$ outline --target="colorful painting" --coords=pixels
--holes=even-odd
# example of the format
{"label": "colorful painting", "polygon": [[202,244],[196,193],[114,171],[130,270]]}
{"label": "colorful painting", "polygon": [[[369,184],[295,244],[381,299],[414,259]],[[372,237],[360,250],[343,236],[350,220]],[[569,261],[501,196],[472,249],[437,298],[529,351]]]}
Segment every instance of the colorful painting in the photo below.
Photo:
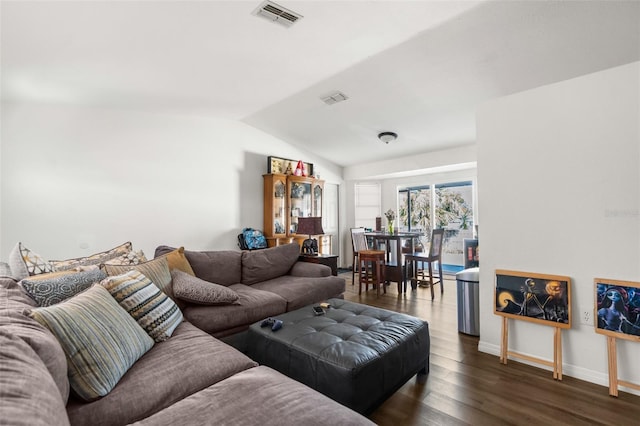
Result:
{"label": "colorful painting", "polygon": [[623,339],[640,341],[640,283],[634,282],[595,278],[595,308],[596,318],[595,325],[597,333],[608,335]]}
{"label": "colorful painting", "polygon": [[501,270],[496,270],[495,302],[494,314],[513,318],[536,322],[561,328],[571,328],[570,277]]}

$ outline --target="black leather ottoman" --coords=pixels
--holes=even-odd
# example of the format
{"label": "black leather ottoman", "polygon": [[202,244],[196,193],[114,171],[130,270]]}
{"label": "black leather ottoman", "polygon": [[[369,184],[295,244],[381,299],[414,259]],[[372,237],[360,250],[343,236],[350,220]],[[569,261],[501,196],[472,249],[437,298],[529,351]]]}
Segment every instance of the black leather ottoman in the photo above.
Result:
{"label": "black leather ottoman", "polygon": [[[427,322],[411,316],[338,299],[329,299],[332,308],[326,309],[326,315],[315,316],[311,306],[277,316],[283,323],[283,327],[275,332],[269,327],[262,328],[259,322],[249,328],[247,339],[247,354],[261,364],[269,366],[298,381],[363,414],[369,413],[417,373],[427,374],[429,366],[430,337]],[[330,412],[326,418],[330,422]]]}

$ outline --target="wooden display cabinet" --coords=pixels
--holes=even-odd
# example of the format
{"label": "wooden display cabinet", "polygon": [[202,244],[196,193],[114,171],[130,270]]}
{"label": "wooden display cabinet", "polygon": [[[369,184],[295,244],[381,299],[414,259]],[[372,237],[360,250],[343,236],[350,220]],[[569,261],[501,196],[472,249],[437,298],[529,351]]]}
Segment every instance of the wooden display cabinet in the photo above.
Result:
{"label": "wooden display cabinet", "polygon": [[[309,177],[280,174],[263,174],[264,184],[264,222],[263,231],[267,240],[269,247],[277,246],[295,241],[301,244],[309,235],[297,234],[298,217],[315,217],[322,216],[324,181]],[[312,236],[317,239],[320,253],[330,254],[331,246],[331,235],[326,235]]]}

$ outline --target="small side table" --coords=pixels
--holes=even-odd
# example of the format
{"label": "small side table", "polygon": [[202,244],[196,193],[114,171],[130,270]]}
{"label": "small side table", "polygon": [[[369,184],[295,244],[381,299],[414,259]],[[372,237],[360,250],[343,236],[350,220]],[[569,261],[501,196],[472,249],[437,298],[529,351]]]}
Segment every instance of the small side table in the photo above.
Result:
{"label": "small side table", "polygon": [[319,264],[325,265],[330,267],[332,271],[332,275],[337,276],[337,263],[338,255],[326,254],[318,254],[314,255],[306,254],[300,254],[298,260],[300,261]]}

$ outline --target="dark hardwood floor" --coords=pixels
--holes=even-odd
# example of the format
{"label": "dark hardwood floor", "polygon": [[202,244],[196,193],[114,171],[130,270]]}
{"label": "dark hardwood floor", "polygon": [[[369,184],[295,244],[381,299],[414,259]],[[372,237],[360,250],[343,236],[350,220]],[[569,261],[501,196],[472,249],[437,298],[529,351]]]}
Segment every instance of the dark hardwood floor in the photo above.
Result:
{"label": "dark hardwood floor", "polygon": [[562,381],[554,380],[550,371],[509,360],[507,365],[500,364],[498,357],[477,351],[478,338],[457,332],[456,279],[445,280],[444,297],[437,286],[435,300],[431,302],[429,289],[420,288],[415,292],[399,296],[394,282],[387,289],[387,294],[377,297],[374,289],[358,296],[358,285],[351,286],[351,272],[339,274],[348,281],[345,299],[412,315],[429,321],[431,343],[430,372],[423,380],[415,376],[368,417],[379,425],[528,425],[640,425],[640,396],[622,392],[618,398],[609,397],[607,388],[564,375]]}

